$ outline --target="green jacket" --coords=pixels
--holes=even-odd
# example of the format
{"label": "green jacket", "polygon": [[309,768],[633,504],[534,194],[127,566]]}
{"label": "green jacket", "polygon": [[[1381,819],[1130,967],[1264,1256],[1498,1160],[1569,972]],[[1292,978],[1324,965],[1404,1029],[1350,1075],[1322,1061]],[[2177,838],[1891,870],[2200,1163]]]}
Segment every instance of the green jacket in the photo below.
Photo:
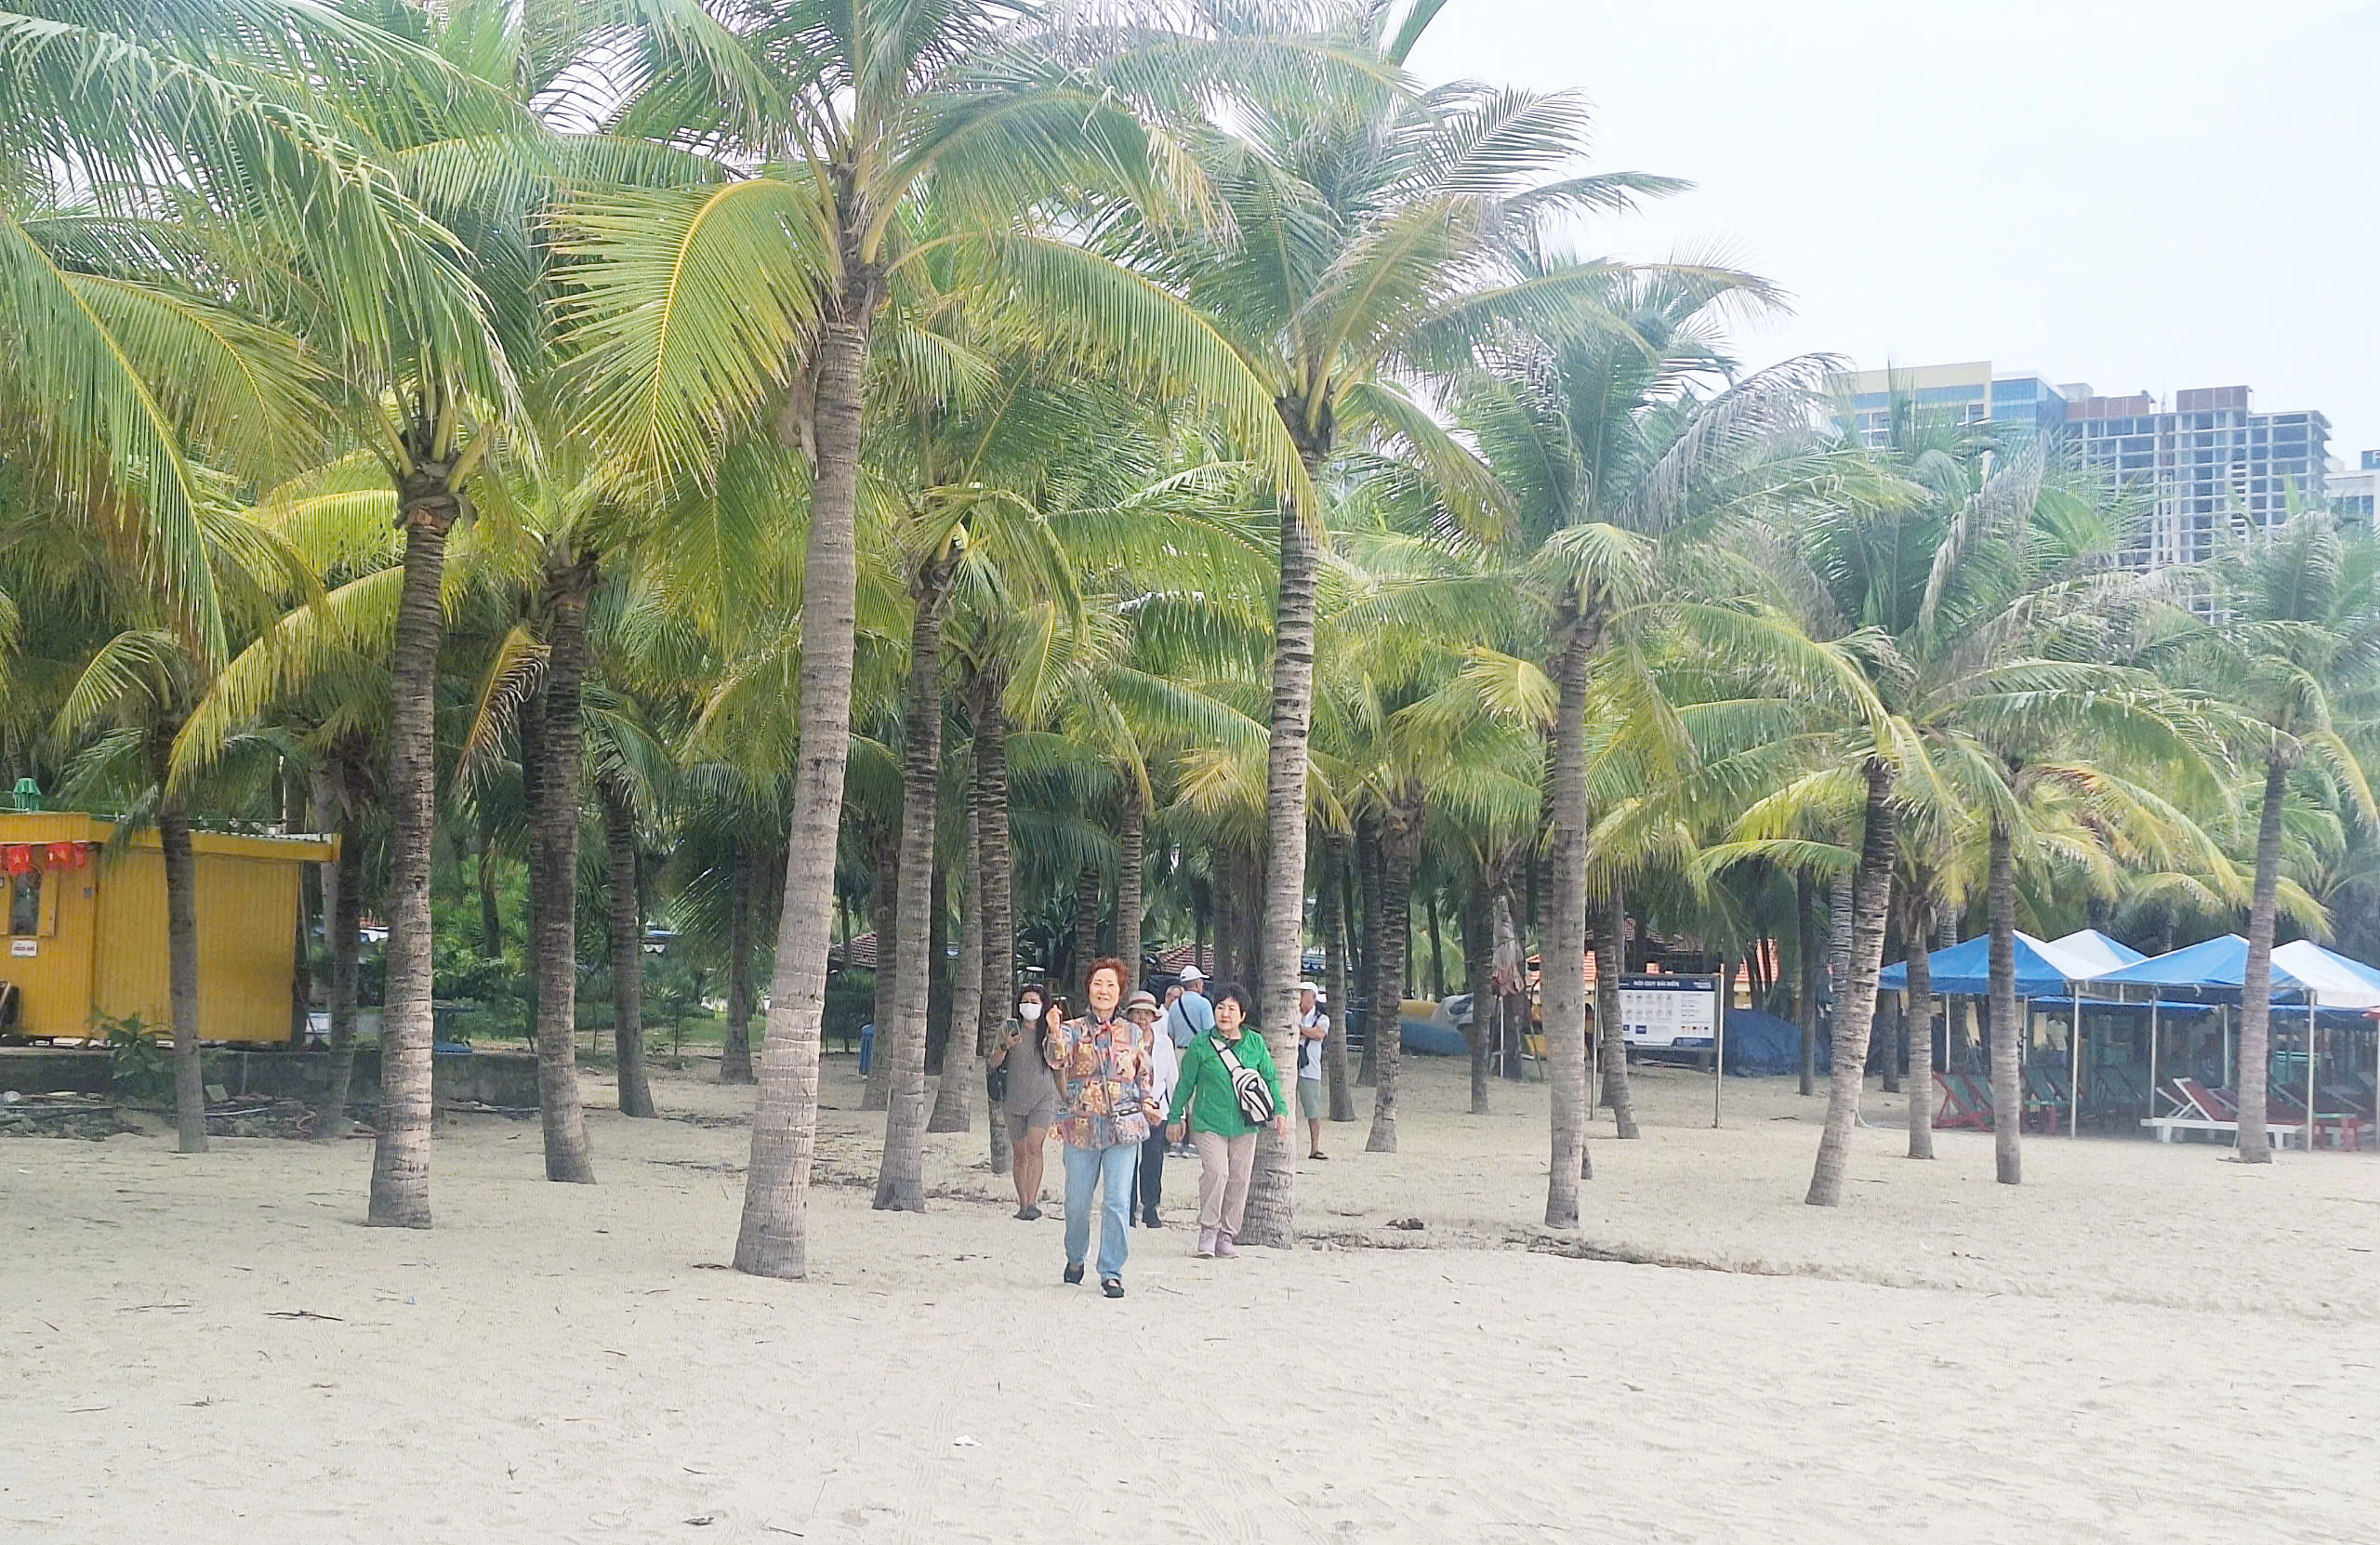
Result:
{"label": "green jacket", "polygon": [[[1232,1077],[1215,1046],[1219,1033],[1210,1032],[1195,1039],[1183,1054],[1173,1103],[1173,1120],[1183,1122],[1191,1131],[1213,1132],[1229,1139],[1257,1130],[1243,1116],[1232,1087]],[[1287,1111],[1276,1067],[1264,1038],[1250,1027],[1231,1047],[1240,1064],[1257,1072],[1271,1091],[1276,1116]]]}

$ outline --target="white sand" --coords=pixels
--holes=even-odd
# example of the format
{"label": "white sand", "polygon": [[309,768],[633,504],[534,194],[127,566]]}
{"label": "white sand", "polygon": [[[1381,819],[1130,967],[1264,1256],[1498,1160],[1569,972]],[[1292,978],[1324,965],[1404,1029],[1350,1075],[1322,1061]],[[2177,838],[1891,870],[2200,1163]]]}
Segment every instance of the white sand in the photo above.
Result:
{"label": "white sand", "polygon": [[[536,1124],[476,1116],[441,1129],[432,1176],[441,1227],[425,1235],[360,1228],[370,1148],[233,1140],[185,1159],[162,1137],[0,1142],[0,1531],[6,1541],[1139,1540],[2322,1540],[2379,1538],[2380,1155],[2310,1154],[2252,1171],[2206,1148],[2031,1139],[2025,1188],[1992,1185],[1989,1137],[1943,1133],[1937,1164],[1906,1163],[1897,1131],[1863,1132],[1848,1205],[1831,1213],[1801,1206],[1820,1107],[1778,1081],[1731,1085],[1727,1127],[1708,1129],[1708,1082],[1667,1071],[1640,1077],[1647,1135],[1622,1146],[1598,1128],[1583,1244],[1726,1271],[1572,1259],[1519,1248],[1542,1204],[1543,1087],[1496,1085],[1497,1116],[1465,1117],[1460,1068],[1409,1063],[1400,1155],[1362,1155],[1363,1125],[1327,1129],[1332,1162],[1305,1166],[1300,1220],[1317,1248],[1207,1263],[1187,1259],[1191,1166],[1170,1166],[1175,1227],[1136,1237],[1125,1301],[1058,1284],[1060,1222],[1010,1220],[975,1136],[931,1138],[934,1211],[873,1215],[861,1189],[815,1192],[810,1282],[767,1283],[727,1273],[747,1130],[591,1113],[601,1187],[544,1184]],[[822,1172],[870,1175],[880,1118],[830,1112]],[[732,1120],[749,1093],[663,1079],[665,1109]],[[851,1062],[834,1060],[826,1099],[857,1105]]]}

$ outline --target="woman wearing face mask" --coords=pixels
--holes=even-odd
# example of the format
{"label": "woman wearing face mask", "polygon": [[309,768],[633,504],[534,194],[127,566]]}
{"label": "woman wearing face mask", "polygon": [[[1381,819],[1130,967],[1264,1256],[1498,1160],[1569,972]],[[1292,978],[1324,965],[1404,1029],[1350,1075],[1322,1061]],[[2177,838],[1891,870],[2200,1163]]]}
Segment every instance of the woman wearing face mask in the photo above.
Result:
{"label": "woman wearing face mask", "polygon": [[1101,1192],[1102,1227],[1097,1266],[1104,1296],[1120,1299],[1138,1158],[1153,1119],[1161,1119],[1162,1108],[1151,1095],[1152,1067],[1139,1029],[1118,1015],[1126,977],[1121,960],[1103,958],[1093,962],[1086,985],[1089,1012],[1066,1023],[1049,1023],[1042,1044],[1060,1079],[1061,1136],[1064,1143],[1066,1283],[1081,1282],[1088,1250],[1092,1192]]}
{"label": "woman wearing face mask", "polygon": [[1236,985],[1221,988],[1214,997],[1215,1030],[1193,1042],[1182,1056],[1169,1134],[1179,1142],[1186,1128],[1200,1158],[1198,1258],[1236,1258],[1236,1236],[1243,1223],[1258,1129],[1267,1123],[1286,1137],[1289,1124],[1276,1065],[1262,1035],[1247,1033],[1252,1008],[1248,991]]}
{"label": "woman wearing face mask", "polygon": [[1012,1149],[1012,1175],[1019,1203],[1015,1217],[1025,1221],[1038,1219],[1047,1142],[1058,1116],[1058,1089],[1054,1074],[1043,1052],[1043,1034],[1051,1021],[1042,987],[1029,984],[1019,990],[1014,1016],[987,1059],[988,1066],[1005,1077],[1002,1108]]}

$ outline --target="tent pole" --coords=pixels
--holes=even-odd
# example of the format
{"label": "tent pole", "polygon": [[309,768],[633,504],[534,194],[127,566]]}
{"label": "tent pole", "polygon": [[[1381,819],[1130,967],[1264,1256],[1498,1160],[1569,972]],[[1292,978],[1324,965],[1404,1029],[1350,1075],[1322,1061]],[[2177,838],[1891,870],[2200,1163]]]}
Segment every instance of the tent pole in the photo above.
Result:
{"label": "tent pole", "polygon": [[2315,1144],[2316,1086],[2315,1072],[2315,1037],[2318,995],[2309,988],[2307,1008],[2307,1092],[2306,1108],[2307,1123],[2304,1148],[2310,1153]]}
{"label": "tent pole", "polygon": [[1714,993],[1715,1046],[1712,1126],[1714,1129],[1721,1126],[1721,1104],[1724,1082],[1724,1060],[1726,1020],[1731,1004],[1731,979],[1725,972],[1713,978]]}
{"label": "tent pole", "polygon": [[2069,1037],[2069,1138],[2079,1137],[2079,1100],[2082,1076],[2081,999],[2079,984],[2071,984],[2072,997],[2072,1022]]}
{"label": "tent pole", "polygon": [[2150,1095],[2149,1113],[2152,1118],[2161,1114],[2156,1110],[2158,1081],[2157,1077],[2159,1041],[2159,1003],[2153,996],[2150,1005],[2149,1045],[2149,1088]]}

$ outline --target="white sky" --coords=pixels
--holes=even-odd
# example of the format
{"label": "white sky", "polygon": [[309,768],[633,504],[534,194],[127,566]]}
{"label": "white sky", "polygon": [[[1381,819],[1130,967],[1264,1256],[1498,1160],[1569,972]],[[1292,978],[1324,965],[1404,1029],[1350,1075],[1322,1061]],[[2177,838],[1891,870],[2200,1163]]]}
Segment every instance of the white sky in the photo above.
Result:
{"label": "white sky", "polygon": [[1451,0],[1411,62],[1418,75],[1580,90],[1594,107],[1594,167],[1653,170],[1694,180],[1696,190],[1582,235],[1581,251],[1645,258],[1713,248],[1790,290],[1796,314],[1741,341],[1749,364],[1815,350],[1846,355],[1862,368],[1977,360],[2119,393],[2245,382],[2259,410],[2315,407],[2331,417],[2334,457],[2380,447],[2380,0]]}

